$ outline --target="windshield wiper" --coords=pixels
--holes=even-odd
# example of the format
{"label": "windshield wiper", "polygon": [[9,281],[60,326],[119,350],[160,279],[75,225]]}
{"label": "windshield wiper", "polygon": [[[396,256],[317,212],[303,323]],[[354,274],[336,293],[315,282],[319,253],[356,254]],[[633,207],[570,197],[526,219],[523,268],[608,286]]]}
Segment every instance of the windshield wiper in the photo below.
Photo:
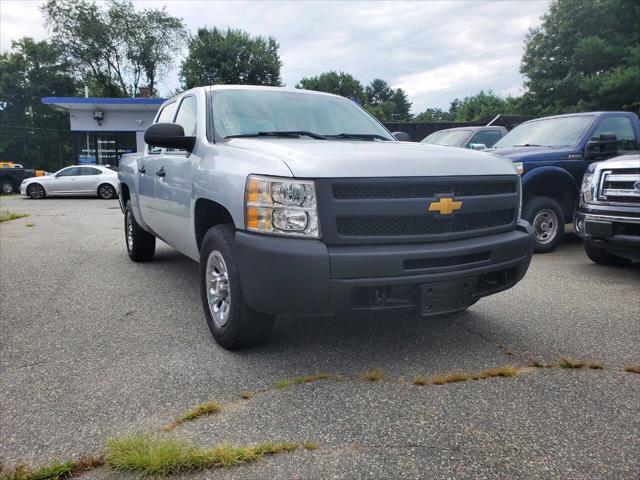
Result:
{"label": "windshield wiper", "polygon": [[366,140],[371,140],[378,139],[386,141],[390,141],[388,138],[378,134],[371,134],[349,133],[342,133],[335,135],[326,135],[326,137],[331,138],[359,139]]}
{"label": "windshield wiper", "polygon": [[229,135],[224,137],[225,139],[232,138],[243,138],[264,136],[285,137],[298,137],[305,136],[316,139],[327,140],[327,137],[316,133],[305,131],[263,131],[255,133],[243,134]]}
{"label": "windshield wiper", "polygon": [[523,144],[513,145],[513,147],[548,147],[548,145],[544,145],[525,143],[527,144]]}

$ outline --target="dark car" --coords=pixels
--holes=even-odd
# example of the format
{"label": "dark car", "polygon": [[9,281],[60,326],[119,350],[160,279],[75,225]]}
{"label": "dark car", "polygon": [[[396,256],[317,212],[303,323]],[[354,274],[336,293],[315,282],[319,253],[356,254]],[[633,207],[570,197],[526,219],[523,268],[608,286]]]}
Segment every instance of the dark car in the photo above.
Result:
{"label": "dark car", "polygon": [[509,132],[505,127],[497,126],[479,126],[475,127],[460,127],[441,130],[433,133],[424,138],[421,142],[426,143],[447,146],[465,148],[470,148],[480,150],[491,147],[505,135]]}

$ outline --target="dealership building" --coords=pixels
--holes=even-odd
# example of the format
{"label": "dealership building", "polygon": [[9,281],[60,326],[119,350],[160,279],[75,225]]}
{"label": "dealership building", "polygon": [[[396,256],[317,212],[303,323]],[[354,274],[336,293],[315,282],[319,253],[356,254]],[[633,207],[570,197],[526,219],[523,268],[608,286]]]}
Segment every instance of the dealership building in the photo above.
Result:
{"label": "dealership building", "polygon": [[71,133],[74,149],[74,163],[81,164],[118,165],[121,154],[141,151],[144,147],[144,130],[151,124],[158,109],[165,100],[158,98],[120,98],[44,97],[41,103],[69,111]]}

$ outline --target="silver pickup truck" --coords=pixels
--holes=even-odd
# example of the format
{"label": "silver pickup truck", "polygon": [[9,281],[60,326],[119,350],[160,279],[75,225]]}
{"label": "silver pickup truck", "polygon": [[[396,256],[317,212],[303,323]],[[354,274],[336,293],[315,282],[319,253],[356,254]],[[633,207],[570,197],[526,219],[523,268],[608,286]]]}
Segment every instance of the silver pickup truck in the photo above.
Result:
{"label": "silver pickup truck", "polygon": [[522,279],[530,263],[533,245],[531,227],[520,219],[521,183],[511,161],[485,153],[399,141],[353,101],[335,95],[294,89],[244,86],[216,86],[191,89],[165,102],[145,134],[146,151],[122,156],[119,174],[127,251],[133,262],[153,259],[157,237],[200,264],[201,299],[209,328],[219,345],[231,350],[267,341],[277,314],[391,311],[415,311],[426,316],[465,309],[482,297],[508,289]]}

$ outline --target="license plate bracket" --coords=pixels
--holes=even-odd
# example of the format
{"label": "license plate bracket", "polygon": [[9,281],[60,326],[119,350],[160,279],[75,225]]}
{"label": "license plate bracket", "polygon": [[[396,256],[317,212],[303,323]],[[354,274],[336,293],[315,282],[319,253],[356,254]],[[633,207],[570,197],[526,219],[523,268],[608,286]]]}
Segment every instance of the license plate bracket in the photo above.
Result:
{"label": "license plate bracket", "polygon": [[426,316],[456,311],[465,308],[470,305],[477,278],[468,278],[462,279],[431,283],[421,285],[421,315]]}

